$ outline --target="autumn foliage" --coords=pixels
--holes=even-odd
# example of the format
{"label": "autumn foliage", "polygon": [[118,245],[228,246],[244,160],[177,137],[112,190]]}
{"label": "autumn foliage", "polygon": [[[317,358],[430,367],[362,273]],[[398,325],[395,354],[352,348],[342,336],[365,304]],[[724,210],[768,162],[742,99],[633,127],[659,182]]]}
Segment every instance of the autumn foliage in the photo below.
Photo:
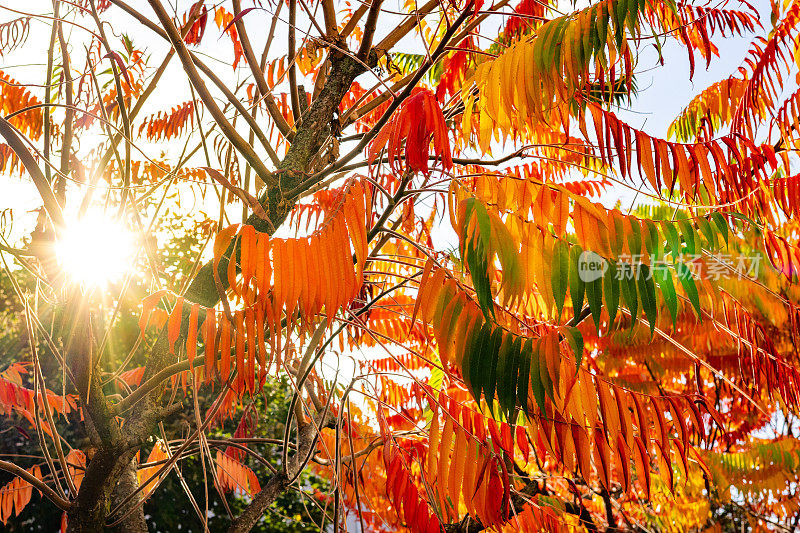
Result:
{"label": "autumn foliage", "polygon": [[[0,171],[34,190],[39,208],[30,228],[10,217],[1,241],[3,318],[16,341],[0,369],[0,415],[19,446],[37,445],[41,454],[0,456],[8,482],[0,488],[0,523],[13,523],[29,510],[57,508],[64,529],[147,531],[145,506],[176,485],[191,503],[192,528],[259,529],[282,495],[291,494],[320,513],[322,524],[280,516],[281,527],[368,531],[793,531],[800,528],[800,225],[800,175],[797,170],[800,135],[800,2],[789,0],[766,7],[740,3],[603,0],[587,3],[444,1],[387,3],[276,1],[179,2],[176,14],[156,0],[141,8],[117,0],[54,1],[54,14],[33,14],[0,23],[0,52],[4,58],[37,53],[31,23],[45,21],[52,35],[46,78],[6,67],[0,73]],[[58,246],[82,216],[94,210],[134,238],[121,280],[76,280]],[[647,126],[637,114],[649,69],[680,62],[673,79],[699,85],[663,132]],[[731,44],[749,40],[740,67],[712,84],[705,72]],[[275,410],[265,394],[288,389],[280,425],[264,422]],[[107,31],[119,21],[138,27],[129,34]],[[113,241],[95,245],[97,258],[112,254]],[[208,507],[218,497],[226,514]],[[312,487],[308,475],[328,482]]]}

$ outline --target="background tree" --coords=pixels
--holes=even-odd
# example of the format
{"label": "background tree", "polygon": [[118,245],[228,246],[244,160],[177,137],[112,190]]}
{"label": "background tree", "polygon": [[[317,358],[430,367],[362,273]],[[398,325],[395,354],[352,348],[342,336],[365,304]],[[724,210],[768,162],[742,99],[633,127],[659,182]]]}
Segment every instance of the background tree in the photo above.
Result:
{"label": "background tree", "polygon": [[[283,1],[129,5],[121,0],[54,1],[42,7],[0,5],[16,17],[0,26],[3,57],[45,57],[45,66],[1,73],[0,168],[36,191],[35,216],[23,222],[24,194],[13,198],[15,219],[4,218],[2,320],[11,325],[0,389],[9,453],[0,466],[12,478],[0,491],[0,520],[21,523],[34,506],[55,505],[67,530],[229,529],[470,531],[788,529],[798,528],[798,308],[800,178],[791,173],[797,136],[796,56],[800,3],[775,4],[768,24],[751,5],[605,0],[578,8],[535,1],[360,3]],[[698,94],[665,132],[644,132],[631,119],[643,71],[687,52],[690,79],[702,59],[708,67],[728,38],[756,34],[741,68]],[[163,495],[180,487],[184,507],[169,513]]]}

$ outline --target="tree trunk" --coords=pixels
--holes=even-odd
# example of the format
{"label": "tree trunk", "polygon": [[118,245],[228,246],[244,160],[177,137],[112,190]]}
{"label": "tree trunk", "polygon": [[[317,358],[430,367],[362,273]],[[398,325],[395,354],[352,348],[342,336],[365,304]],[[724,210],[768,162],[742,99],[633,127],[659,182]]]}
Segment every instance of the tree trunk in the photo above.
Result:
{"label": "tree trunk", "polygon": [[[121,533],[146,533],[148,530],[145,520],[143,506],[144,500],[142,491],[130,500],[122,512],[131,512],[116,529]],[[132,459],[125,467],[119,479],[116,489],[113,491],[112,500],[115,507],[123,502],[123,500],[136,491],[139,486],[136,470],[137,470],[137,463]]]}
{"label": "tree trunk", "polygon": [[[76,533],[90,533],[106,531],[106,522],[117,487],[118,482],[126,471],[131,471],[134,452],[121,453],[115,446],[98,450],[87,464],[85,475],[79,491],[78,496],[68,514],[68,531]],[[118,493],[120,497],[126,488],[137,486],[134,472],[131,486],[126,481]],[[136,524],[136,515],[140,511],[135,511],[123,524]],[[125,531],[147,531],[142,515],[142,529],[125,529]]]}

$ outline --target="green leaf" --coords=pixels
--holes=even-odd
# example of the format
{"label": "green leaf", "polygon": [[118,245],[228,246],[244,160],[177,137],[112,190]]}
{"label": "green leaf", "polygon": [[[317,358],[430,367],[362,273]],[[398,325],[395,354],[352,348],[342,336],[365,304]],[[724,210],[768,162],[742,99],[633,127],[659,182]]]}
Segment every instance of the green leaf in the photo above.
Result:
{"label": "green leaf", "polygon": [[[602,276],[585,283],[586,295],[594,322],[597,330],[600,330],[600,324],[602,308],[602,295],[603,291],[602,282]],[[594,252],[589,251],[582,253],[583,260],[592,262],[601,261],[607,265],[605,260]]]}
{"label": "green leaf", "polygon": [[[596,31],[593,24],[589,26],[591,27],[582,29],[582,39],[583,57],[588,58],[592,56],[593,52],[593,45],[592,43],[593,35]],[[590,7],[590,12],[589,21],[594,20],[593,17],[596,12],[594,6]],[[584,58],[584,63],[586,60]]]}
{"label": "green leaf", "polygon": [[553,295],[558,312],[558,317],[560,322],[561,316],[569,281],[569,272],[570,268],[569,255],[569,244],[559,239],[554,245],[552,257],[553,257],[551,272],[551,283]]}
{"label": "green leaf", "polygon": [[629,310],[631,314],[631,327],[632,329],[638,318],[638,299],[636,285],[633,268],[630,264],[624,263],[619,266],[621,273],[620,286],[624,304]]}
{"label": "green leaf", "polygon": [[638,0],[630,0],[628,5],[627,16],[626,22],[629,34],[633,36],[637,34],[638,20]]}
{"label": "green leaf", "polygon": [[[498,353],[496,369],[496,391],[498,401],[502,410],[507,411],[509,387],[513,386],[516,391],[516,380],[512,384],[508,379],[509,369],[512,365],[511,356],[512,358],[511,350],[514,341],[510,333],[501,332],[501,341],[500,348]],[[487,393],[487,403],[491,412],[493,413],[493,401]]]}
{"label": "green leaf", "polygon": [[697,248],[697,244],[695,232],[694,228],[689,220],[683,219],[678,222],[680,227],[683,238],[687,248],[687,253],[691,255],[695,255]]}
{"label": "green leaf", "polygon": [[735,212],[727,212],[726,215],[732,218],[734,218],[747,223],[756,234],[759,238],[762,234],[760,227],[752,220],[752,219],[741,213]]}
{"label": "green leaf", "polygon": [[493,412],[493,404],[498,375],[497,368],[502,340],[503,340],[503,331],[500,327],[495,327],[492,333],[488,352],[486,359],[486,364],[483,368],[483,372],[487,375],[485,379],[483,388],[486,401],[490,411]]}
{"label": "green leaf", "polygon": [[681,252],[681,242],[677,231],[673,223],[666,221],[661,222],[663,232],[672,254],[673,262],[676,261]]}
{"label": "green leaf", "polygon": [[626,16],[626,0],[617,0],[614,6],[616,9],[616,16],[614,22],[615,37],[617,48],[621,50],[625,37],[625,31],[624,27]]}
{"label": "green leaf", "polygon": [[655,261],[661,258],[661,245],[660,247],[661,240],[655,224],[652,220],[646,220],[645,223],[646,228],[645,231],[645,243],[646,249],[653,261]]}
{"label": "green leaf", "polygon": [[603,279],[606,307],[609,317],[609,326],[613,325],[618,310],[620,293],[620,285],[617,268],[614,263],[609,261],[609,265],[604,275]]}
{"label": "green leaf", "polygon": [[506,371],[503,380],[504,386],[507,390],[506,397],[507,402],[505,407],[506,415],[506,419],[511,422],[518,400],[518,376],[520,361],[520,353],[522,342],[522,337],[514,335],[512,344],[509,355],[509,361],[506,367]]}
{"label": "green leaf", "polygon": [[517,249],[517,245],[508,229],[503,223],[492,225],[492,241],[497,252],[502,268],[503,279],[502,284],[503,288],[507,290],[515,291],[522,285],[524,273]]}
{"label": "green leaf", "polygon": [[576,372],[580,367],[582,360],[584,348],[584,341],[580,330],[576,327],[564,327],[560,329],[567,340],[575,356],[576,362]]}
{"label": "green leaf", "polygon": [[472,382],[472,365],[477,356],[480,349],[481,338],[480,334],[482,328],[473,327],[468,330],[468,337],[465,342],[463,357],[461,363],[461,369],[462,377],[468,390],[472,392],[474,388]]}
{"label": "green leaf", "polygon": [[517,396],[517,401],[521,406],[524,413],[528,414],[528,392],[531,381],[531,368],[532,346],[532,339],[529,338],[525,340],[524,344],[521,343],[522,339],[520,336],[518,339],[521,344],[520,349],[517,353],[518,359],[518,373]]}
{"label": "green leaf", "polygon": [[727,222],[724,217],[721,213],[715,211],[710,214],[711,218],[714,222],[722,236],[727,246],[728,244],[728,236],[729,230]]}
{"label": "green leaf", "polygon": [[692,304],[699,318],[702,322],[702,314],[698,291],[695,282],[691,269],[687,267],[684,263],[678,263],[676,267],[677,274],[684,291]]}
{"label": "green leaf", "polygon": [[550,375],[547,367],[546,354],[542,354],[541,345],[542,341],[540,338],[537,343],[536,354],[537,352],[539,367],[539,373],[542,386],[546,395],[554,401],[553,386],[553,381]]}
{"label": "green leaf", "polygon": [[[438,357],[435,357],[434,360],[435,365],[431,365],[431,373],[429,378],[428,383],[432,388],[435,392],[440,389],[443,381],[444,375],[441,364]],[[465,377],[465,384],[467,381]],[[467,350],[465,353],[465,358],[466,354]],[[469,384],[468,387],[469,390]]]}
{"label": "green leaf", "polygon": [[580,313],[583,307],[583,301],[584,297],[585,285],[579,274],[579,264],[581,255],[583,251],[579,245],[575,245],[571,247],[569,261],[570,265],[569,282],[570,293],[573,307],[573,313],[576,317]]}
{"label": "green leaf", "polygon": [[[535,344],[530,340],[530,367],[531,388],[538,406],[541,412],[545,413],[545,385],[542,376],[542,361],[540,355],[540,343],[539,339]],[[548,382],[550,381],[545,367],[544,373]]]}
{"label": "green leaf", "polygon": [[707,243],[709,249],[714,250],[717,248],[715,233],[710,223],[706,218],[702,217],[697,217],[697,224],[701,232]]}
{"label": "green leaf", "polygon": [[[591,44],[589,49],[592,54],[596,53],[603,45],[605,44],[601,45],[600,36],[598,30],[599,24],[591,24],[590,38]],[[591,6],[590,21],[599,21],[599,14],[600,10],[597,4]]]}
{"label": "green leaf", "polygon": [[598,5],[598,12],[596,20],[596,25],[598,32],[598,38],[599,42],[598,51],[605,47],[607,40],[608,21],[609,17],[608,6],[605,2]]}
{"label": "green leaf", "polygon": [[470,358],[469,370],[471,390],[476,402],[479,403],[485,380],[488,373],[484,371],[485,366],[483,362],[485,355],[489,351],[491,342],[492,329],[487,321],[481,327],[477,337],[476,349],[473,352]]}
{"label": "green leaf", "polygon": [[614,225],[614,238],[610,242],[610,246],[613,257],[617,257],[622,253],[625,233],[624,226],[624,220],[620,217],[615,216],[609,217],[609,221]]}
{"label": "green leaf", "polygon": [[436,305],[433,316],[434,318],[434,323],[437,323],[442,320],[442,316],[444,315],[446,309],[453,303],[443,298],[440,298],[436,303]]}
{"label": "green leaf", "polygon": [[463,303],[457,299],[454,299],[442,312],[441,318],[435,318],[433,323],[440,323],[443,335],[442,339],[438,339],[442,346],[447,346],[451,342],[456,329],[455,325],[458,324],[458,319],[464,308]]}
{"label": "green leaf", "polygon": [[662,264],[655,267],[653,273],[660,289],[666,306],[671,314],[673,322],[673,327],[676,327],[678,301],[671,274],[667,266]]}
{"label": "green leaf", "polygon": [[541,39],[543,53],[541,60],[540,71],[545,72],[547,68],[555,62],[557,51],[557,46],[560,41],[556,37],[561,35],[563,26],[567,21],[567,17],[560,17],[545,25],[541,36],[537,35],[537,41]]}
{"label": "green leaf", "polygon": [[489,321],[494,317],[494,311],[493,300],[491,292],[491,283],[488,274],[488,263],[485,258],[485,254],[481,251],[475,250],[472,246],[468,247],[467,262],[476,292],[477,299],[486,320]]}
{"label": "green leaf", "polygon": [[466,212],[465,221],[468,228],[472,217],[477,217],[476,233],[465,236],[466,241],[463,245],[465,251],[464,256],[471,275],[479,304],[487,321],[494,317],[494,307],[488,270],[489,264],[492,258],[488,257],[489,249],[488,243],[491,239],[491,221],[484,205],[474,198],[468,198],[465,207]]}
{"label": "green leaf", "polygon": [[631,222],[631,231],[628,235],[628,243],[632,261],[636,262],[640,260],[639,254],[641,254],[642,247],[641,232],[641,226],[635,222]]}
{"label": "green leaf", "polygon": [[[465,210],[465,214],[464,218],[465,222],[465,227],[462,229],[466,230],[473,215],[475,203],[475,198],[470,198],[464,201]],[[462,240],[459,244],[459,252],[461,256],[466,259],[466,248],[472,237],[471,235],[465,235],[466,238]]]}
{"label": "green leaf", "polygon": [[664,3],[676,17],[679,15],[677,5],[675,1],[676,0],[664,0]]}
{"label": "green leaf", "polygon": [[637,280],[640,298],[642,303],[642,307],[650,325],[651,337],[654,330],[657,317],[657,306],[655,296],[655,285],[648,265],[640,264]]}

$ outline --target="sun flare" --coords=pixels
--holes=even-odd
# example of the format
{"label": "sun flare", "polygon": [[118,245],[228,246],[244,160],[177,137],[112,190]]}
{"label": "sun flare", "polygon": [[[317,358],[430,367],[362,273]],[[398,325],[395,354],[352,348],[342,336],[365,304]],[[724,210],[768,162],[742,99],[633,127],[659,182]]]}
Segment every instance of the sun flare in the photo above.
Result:
{"label": "sun flare", "polygon": [[56,258],[69,281],[95,287],[120,279],[130,268],[135,256],[135,241],[130,230],[117,220],[99,212],[91,212],[69,224],[55,245]]}

